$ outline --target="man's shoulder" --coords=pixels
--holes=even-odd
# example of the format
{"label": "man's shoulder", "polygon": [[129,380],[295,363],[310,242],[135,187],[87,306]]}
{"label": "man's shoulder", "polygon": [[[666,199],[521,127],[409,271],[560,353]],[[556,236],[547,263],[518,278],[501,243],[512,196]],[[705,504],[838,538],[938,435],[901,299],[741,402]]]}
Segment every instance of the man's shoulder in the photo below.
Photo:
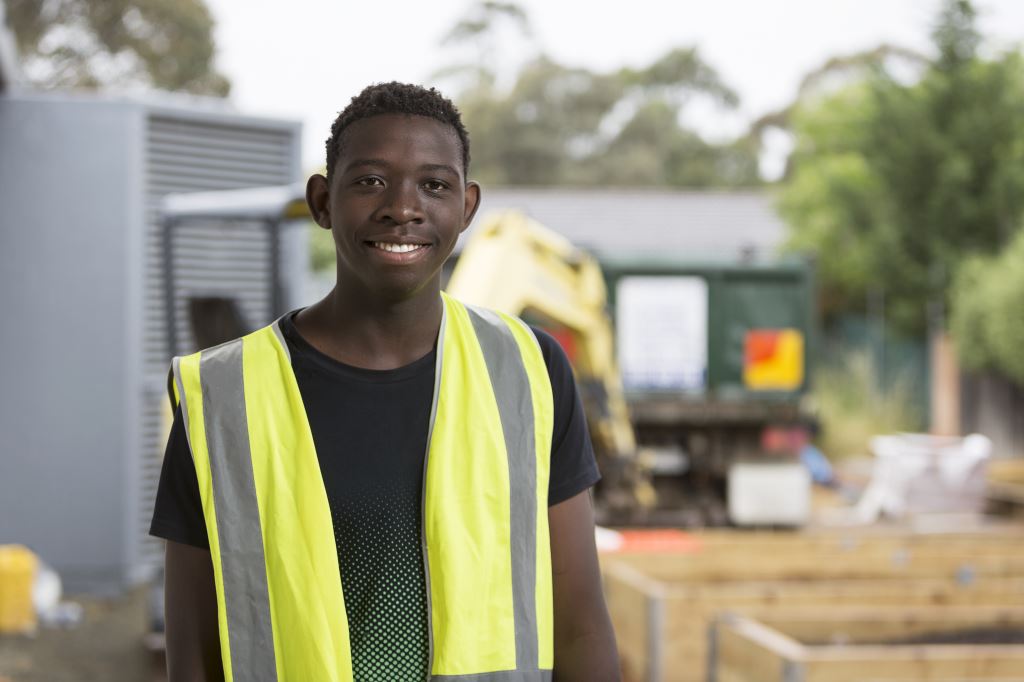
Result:
{"label": "man's shoulder", "polygon": [[563,360],[568,362],[565,352],[561,344],[553,335],[541,328],[533,325],[528,325],[539,345],[547,363],[550,365],[553,357],[557,362]]}
{"label": "man's shoulder", "polygon": [[563,343],[550,333],[538,327],[531,325],[529,327],[536,338],[547,369],[553,392],[556,396],[565,392],[569,392],[575,383],[572,365]]}
{"label": "man's shoulder", "polygon": [[267,325],[242,335],[211,345],[207,346],[181,356],[175,356],[175,359],[196,358],[204,355],[208,355],[234,346],[236,347],[241,344],[248,341],[257,340],[263,341],[268,340],[274,337],[281,338],[281,331],[280,326],[283,320],[279,319]]}

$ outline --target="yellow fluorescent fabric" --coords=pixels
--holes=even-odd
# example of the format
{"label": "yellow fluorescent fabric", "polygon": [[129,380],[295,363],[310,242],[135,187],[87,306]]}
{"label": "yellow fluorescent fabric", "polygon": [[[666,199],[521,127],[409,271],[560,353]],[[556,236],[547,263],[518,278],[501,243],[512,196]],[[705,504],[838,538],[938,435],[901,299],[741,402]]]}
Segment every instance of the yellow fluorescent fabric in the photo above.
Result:
{"label": "yellow fluorescent fabric", "polygon": [[352,682],[348,629],[330,509],[302,399],[285,349],[271,327],[246,337],[243,347],[243,373],[253,471],[262,527],[278,679],[284,681]]}
{"label": "yellow fluorescent fabric", "polygon": [[549,374],[539,346],[531,331],[518,319],[501,314],[523,352],[523,359],[533,397],[537,469],[537,536],[536,605],[539,653],[539,668],[549,670],[553,668],[553,602],[548,515],[548,493],[550,469],[550,457],[553,428],[553,400]]}
{"label": "yellow fluorescent fabric", "polygon": [[[214,571],[222,661],[226,682],[233,681],[228,634],[227,613],[225,603],[222,567],[214,501],[213,483],[206,440],[199,367],[201,354],[197,353],[180,359],[178,366],[178,376],[182,382],[181,391],[188,397],[184,405],[187,415],[186,423],[190,447],[196,471]],[[182,396],[178,395],[179,403]],[[176,395],[178,390],[175,384]]]}
{"label": "yellow fluorescent fabric", "polygon": [[[495,356],[485,358],[473,324],[481,323],[460,304],[445,297],[445,330],[439,351],[441,369],[424,479],[424,519],[434,675],[474,675],[490,672],[551,670],[553,662],[553,627],[547,497],[553,413],[550,383],[542,354],[530,330],[517,319],[503,315],[501,321],[512,334],[526,372],[535,430],[537,527],[535,598],[538,660],[526,660],[516,641],[517,615],[513,565],[510,479],[510,464],[498,404],[488,366]],[[279,681],[352,682],[351,651],[332,518],[309,425],[291,363],[275,325],[241,339],[240,379],[248,444],[255,497],[249,508],[258,515],[263,554],[254,546],[251,561],[263,561],[265,573],[276,677]],[[174,395],[181,400],[198,479],[215,572],[222,657],[227,681],[233,680],[229,625],[247,621],[231,619],[225,606],[225,580],[234,585],[234,573],[224,574],[224,559],[249,561],[248,552],[223,556],[214,500],[224,505],[221,516],[228,518],[238,494],[213,478],[227,460],[211,463],[204,418],[204,388],[221,387],[219,373],[201,377],[199,353],[175,361]],[[223,414],[207,404],[209,420]],[[251,632],[246,628],[239,630],[243,643]],[[522,632],[533,632],[520,616]]]}
{"label": "yellow fluorescent fabric", "polygon": [[427,540],[434,650],[433,675],[454,675],[516,669],[511,563],[509,470],[498,409],[490,385],[487,367],[467,314],[460,304],[446,304],[446,327],[442,350],[443,358],[437,410],[429,449],[425,486],[425,531]]}

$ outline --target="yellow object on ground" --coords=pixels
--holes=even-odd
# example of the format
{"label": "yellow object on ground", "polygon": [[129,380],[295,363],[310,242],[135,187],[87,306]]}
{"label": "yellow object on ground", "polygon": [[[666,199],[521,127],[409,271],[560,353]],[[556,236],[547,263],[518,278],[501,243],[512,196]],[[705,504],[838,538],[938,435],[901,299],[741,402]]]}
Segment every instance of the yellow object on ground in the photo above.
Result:
{"label": "yellow object on ground", "polygon": [[25,547],[18,545],[0,545],[0,634],[30,632],[36,628],[36,616],[32,600],[32,588],[38,564],[36,556]]}

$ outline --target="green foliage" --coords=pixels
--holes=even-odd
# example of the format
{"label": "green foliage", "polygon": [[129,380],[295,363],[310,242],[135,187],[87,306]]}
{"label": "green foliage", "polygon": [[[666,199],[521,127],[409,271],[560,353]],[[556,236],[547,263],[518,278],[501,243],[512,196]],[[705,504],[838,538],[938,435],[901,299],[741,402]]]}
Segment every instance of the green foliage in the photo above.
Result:
{"label": "green foliage", "polygon": [[310,266],[314,272],[329,272],[333,273],[336,267],[336,249],[331,232],[322,228],[311,221],[308,228],[309,234]]}
{"label": "green foliage", "polygon": [[495,22],[503,20],[511,21],[523,33],[528,35],[531,31],[528,16],[522,8],[515,3],[486,0],[471,7],[467,15],[460,20],[446,35],[442,41],[444,43],[459,43],[469,40],[486,39],[493,31]]}
{"label": "green foliage", "polygon": [[7,0],[8,22],[15,35],[25,74],[32,84],[41,88],[101,88],[113,85],[146,85],[162,89],[208,95],[226,96],[230,88],[229,80],[214,70],[213,22],[203,0],[57,0]]}
{"label": "green foliage", "polygon": [[791,226],[790,247],[797,251],[815,253],[819,275],[830,296],[834,310],[843,310],[856,305],[849,297],[863,295],[870,285],[872,277],[872,234],[866,227],[878,222],[878,203],[872,199],[881,192],[878,181],[862,152],[864,123],[869,117],[867,102],[868,94],[863,88],[850,88],[830,97],[812,110],[798,110],[794,116],[798,142],[792,156],[799,161],[780,196],[779,209]]}
{"label": "green foliage", "polygon": [[522,45],[514,46],[509,41],[532,41],[532,30],[527,13],[517,3],[483,0],[471,6],[463,17],[444,36],[441,43],[447,46],[467,46],[471,48],[462,60],[448,65],[435,72],[434,79],[468,78],[469,88],[486,89],[494,86],[502,62],[510,54],[521,52]]}
{"label": "green foliage", "polygon": [[913,385],[907,375],[897,377],[882,390],[870,353],[861,350],[846,353],[837,364],[821,365],[815,372],[812,383],[814,388],[812,396],[822,425],[821,448],[832,460],[867,454],[869,439],[875,435],[919,430],[923,417],[914,410]]}
{"label": "green foliage", "polygon": [[799,85],[796,98],[789,104],[779,109],[763,114],[751,124],[747,135],[751,140],[760,144],[766,131],[773,129],[791,130],[794,116],[799,108],[817,93],[827,89],[839,79],[849,82],[871,74],[878,70],[897,66],[908,72],[918,71],[930,63],[928,59],[916,51],[884,43],[871,49],[831,57],[818,67],[804,75]]}
{"label": "green foliage", "polygon": [[838,94],[803,103],[793,116],[796,141],[790,181],[782,188],[779,207],[792,228],[791,247],[817,254],[822,285],[833,311],[857,310],[872,289],[885,291],[890,322],[899,330],[916,333],[926,328],[929,307],[940,311],[961,261],[972,254],[993,254],[1011,239],[1024,214],[1024,64],[1018,53],[985,62],[975,55],[978,42],[971,5],[963,0],[949,0],[934,35],[939,56],[916,83],[906,85],[879,68],[872,77]]}
{"label": "green foliage", "polygon": [[954,70],[973,59],[981,42],[981,37],[975,26],[977,13],[969,0],[947,0],[942,8],[939,20],[932,34],[932,39],[939,52],[938,68],[948,71]]}
{"label": "green foliage", "polygon": [[727,107],[738,100],[693,50],[675,50],[643,70],[624,69],[611,73],[596,73],[585,69],[568,67],[542,56],[524,66],[511,90],[503,93],[488,82],[463,93],[458,102],[473,136],[473,174],[488,183],[520,185],[594,185],[746,186],[758,183],[756,148],[739,143],[714,145],[680,124],[680,110],[691,94],[706,94]]}
{"label": "green foliage", "polygon": [[491,50],[499,22],[511,20],[522,35],[531,35],[526,15],[512,3],[483,2],[449,33],[447,42],[473,42],[479,49],[469,66],[456,65],[443,70],[438,76],[473,75],[457,100],[472,136],[473,175],[486,183],[512,185],[590,185],[711,187],[756,185],[759,181],[756,147],[744,141],[719,144],[709,142],[680,123],[682,110],[694,96],[704,96],[724,108],[737,107],[738,97],[692,47],[674,49],[644,68],[623,68],[604,73],[560,64],[542,53],[520,66],[510,87],[500,87]]}
{"label": "green foliage", "polygon": [[952,296],[950,326],[962,364],[971,369],[995,369],[1024,384],[1024,291],[1024,230],[1020,230],[1009,248],[996,257],[974,256],[965,262],[957,276]]}

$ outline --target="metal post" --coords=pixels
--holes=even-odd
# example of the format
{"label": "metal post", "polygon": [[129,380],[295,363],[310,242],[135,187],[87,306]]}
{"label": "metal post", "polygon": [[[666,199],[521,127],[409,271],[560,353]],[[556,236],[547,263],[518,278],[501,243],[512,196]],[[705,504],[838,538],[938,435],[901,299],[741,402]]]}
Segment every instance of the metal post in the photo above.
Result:
{"label": "metal post", "polygon": [[166,328],[165,332],[168,345],[168,361],[178,353],[177,337],[176,330],[174,293],[175,285],[173,267],[173,229],[177,223],[174,219],[169,217],[163,219],[162,230],[162,251],[165,317]]}
{"label": "metal post", "polygon": [[284,299],[283,284],[281,280],[281,246],[280,242],[281,218],[275,218],[267,223],[270,255],[271,305],[271,318],[275,319],[286,312],[284,308]]}
{"label": "metal post", "polygon": [[646,611],[647,629],[646,655],[647,659],[645,682],[661,682],[662,676],[663,639],[665,635],[664,628],[664,603],[660,594],[649,595],[647,597]]}
{"label": "metal post", "polygon": [[718,624],[720,619],[716,617],[710,620],[707,633],[707,657],[706,678],[707,682],[718,682],[717,668],[718,660]]}

